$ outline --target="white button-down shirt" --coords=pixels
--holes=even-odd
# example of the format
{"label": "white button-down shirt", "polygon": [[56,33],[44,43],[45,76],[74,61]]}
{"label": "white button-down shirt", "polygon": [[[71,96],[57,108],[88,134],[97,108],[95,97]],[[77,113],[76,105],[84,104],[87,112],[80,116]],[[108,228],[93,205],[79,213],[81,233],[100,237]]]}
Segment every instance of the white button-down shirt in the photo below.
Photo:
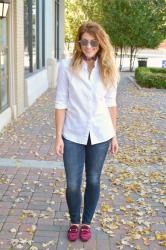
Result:
{"label": "white button-down shirt", "polygon": [[112,107],[116,106],[116,97],[117,87],[113,86],[108,89],[105,88],[101,80],[99,73],[99,69],[98,60],[95,61],[95,65],[91,72],[91,74],[89,75],[87,63],[84,61],[81,69],[78,74],[72,72],[69,67],[70,59],[65,59],[59,63],[57,83],[56,89],[55,102],[55,109],[66,109],[66,113],[65,118],[63,129],[63,136],[69,140],[77,143],[86,145],[87,144],[89,133],[91,140],[91,144],[95,144],[106,141],[112,138],[115,134],[111,118],[108,107]]}

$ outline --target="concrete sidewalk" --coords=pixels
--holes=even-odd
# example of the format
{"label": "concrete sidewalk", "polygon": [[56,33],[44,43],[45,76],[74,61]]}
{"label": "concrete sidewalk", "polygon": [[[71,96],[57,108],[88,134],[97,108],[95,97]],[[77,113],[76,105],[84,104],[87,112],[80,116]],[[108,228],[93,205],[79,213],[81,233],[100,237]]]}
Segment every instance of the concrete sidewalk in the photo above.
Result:
{"label": "concrete sidewalk", "polygon": [[[118,88],[118,139],[120,148],[118,154],[114,159],[108,153],[101,180],[101,195],[99,204],[92,224],[93,236],[89,242],[83,243],[79,240],[73,243],[67,241],[66,235],[69,219],[64,195],[65,191],[65,180],[63,164],[54,154],[54,141],[55,137],[54,120],[54,90],[49,90],[15,122],[7,127],[5,131],[0,135],[0,250],[24,249],[39,250],[45,249],[62,250],[72,249],[79,250],[114,250],[118,249],[157,250],[165,249],[166,241],[166,182],[165,178],[166,174],[165,139],[166,139],[165,126],[166,105],[165,101],[166,95],[165,91],[153,89],[149,90],[145,89],[138,90],[128,79],[128,74],[123,72],[121,82]],[[85,182],[82,189],[84,192]]]}

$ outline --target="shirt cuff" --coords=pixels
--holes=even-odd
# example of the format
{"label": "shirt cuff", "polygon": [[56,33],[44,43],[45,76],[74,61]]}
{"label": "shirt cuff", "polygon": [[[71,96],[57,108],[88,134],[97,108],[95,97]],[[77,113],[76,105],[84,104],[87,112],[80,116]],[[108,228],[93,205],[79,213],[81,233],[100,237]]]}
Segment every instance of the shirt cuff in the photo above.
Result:
{"label": "shirt cuff", "polygon": [[106,106],[109,107],[116,107],[117,105],[116,101],[111,100],[107,100],[106,98]]}
{"label": "shirt cuff", "polygon": [[58,103],[55,103],[55,109],[67,109],[67,105]]}

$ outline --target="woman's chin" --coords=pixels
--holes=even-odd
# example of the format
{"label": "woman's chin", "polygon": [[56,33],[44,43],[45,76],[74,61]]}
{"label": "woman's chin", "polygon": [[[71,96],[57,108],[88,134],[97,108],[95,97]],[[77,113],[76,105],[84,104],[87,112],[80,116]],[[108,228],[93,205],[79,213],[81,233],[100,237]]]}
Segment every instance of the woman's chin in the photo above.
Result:
{"label": "woman's chin", "polygon": [[91,58],[95,56],[92,54],[86,54],[86,56],[87,58]]}

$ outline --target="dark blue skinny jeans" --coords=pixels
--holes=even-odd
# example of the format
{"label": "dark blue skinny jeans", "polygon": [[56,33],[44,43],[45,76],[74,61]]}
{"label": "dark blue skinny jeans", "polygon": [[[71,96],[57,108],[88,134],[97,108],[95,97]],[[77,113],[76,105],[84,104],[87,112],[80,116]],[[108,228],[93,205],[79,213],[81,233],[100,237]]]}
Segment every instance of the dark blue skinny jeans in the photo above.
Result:
{"label": "dark blue skinny jeans", "polygon": [[84,166],[85,163],[86,181],[86,185],[84,197],[84,206],[82,220],[82,224],[90,224],[94,214],[97,204],[99,198],[100,190],[100,178],[103,166],[109,146],[110,140],[100,143],[91,146],[90,138],[89,136],[87,145],[79,144],[68,140],[63,137],[64,145],[64,153],[63,157],[66,176],[67,183],[66,192],[66,198],[70,216],[71,223],[76,224],[80,224],[80,212],[82,199],[81,190],[82,179]]}

